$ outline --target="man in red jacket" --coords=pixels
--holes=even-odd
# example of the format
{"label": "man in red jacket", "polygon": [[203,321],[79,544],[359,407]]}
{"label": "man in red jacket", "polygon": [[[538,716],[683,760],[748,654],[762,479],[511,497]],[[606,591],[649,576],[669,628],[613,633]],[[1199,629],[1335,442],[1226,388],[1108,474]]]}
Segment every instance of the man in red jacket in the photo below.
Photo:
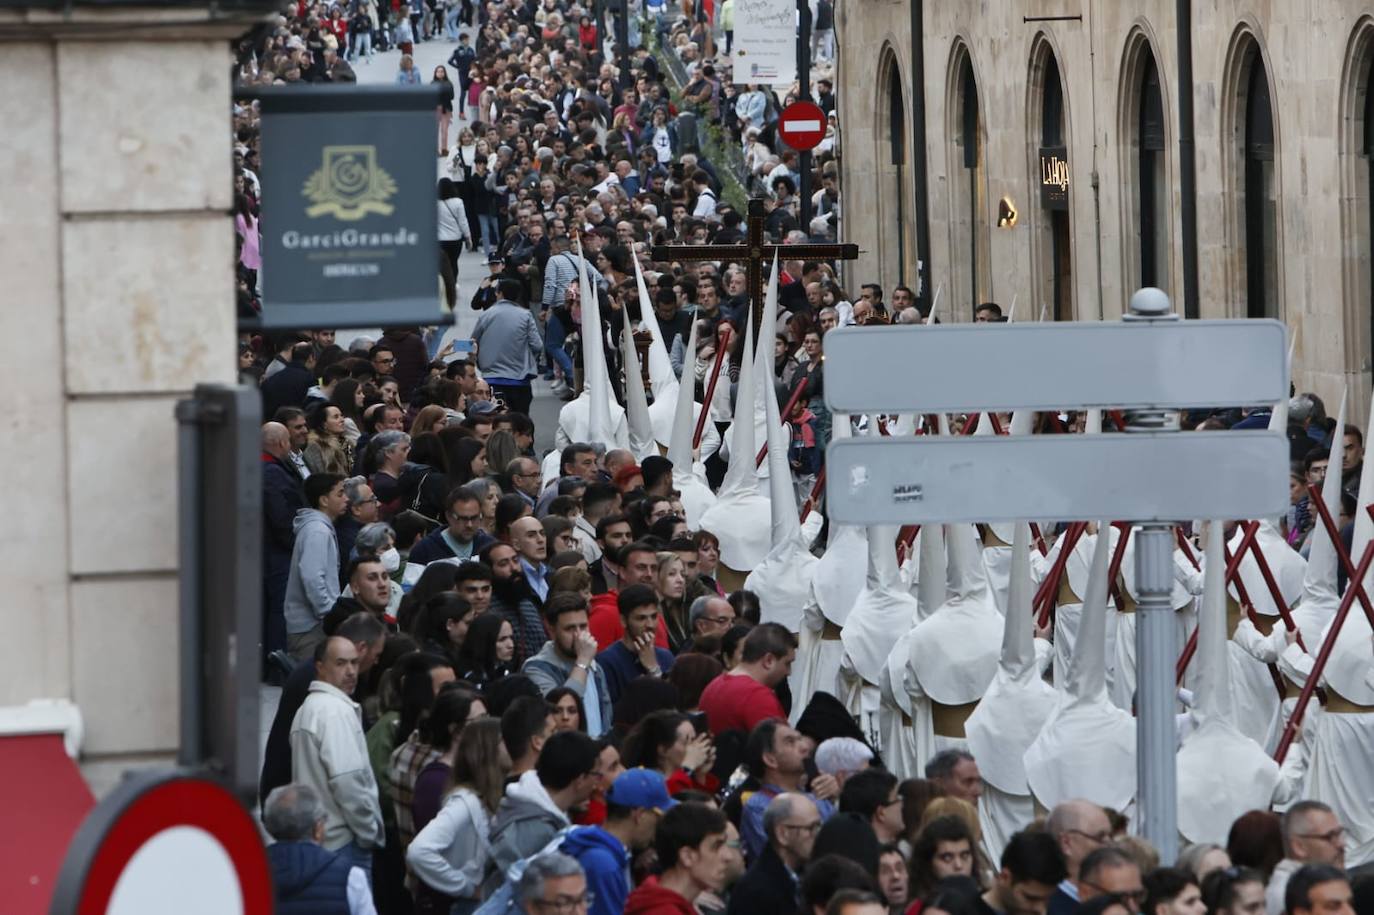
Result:
{"label": "man in red jacket", "polygon": [[664,814],[656,829],[654,846],[662,871],[657,879],[649,878],[630,894],[626,901],[623,915],[697,915],[692,903],[703,891],[719,892],[725,885],[728,864],[727,822],[723,814],[711,807],[696,803],[681,803]]}
{"label": "man in red jacket", "polygon": [[[590,603],[589,630],[596,639],[599,651],[605,651],[624,637],[624,627],[618,607],[619,590],[634,584],[643,584],[653,588],[656,584],[657,572],[656,550],[652,544],[642,541],[636,541],[624,547],[619,557],[620,575],[617,589],[594,595]],[[669,648],[665,626],[659,625],[655,634],[655,645],[666,650]]]}

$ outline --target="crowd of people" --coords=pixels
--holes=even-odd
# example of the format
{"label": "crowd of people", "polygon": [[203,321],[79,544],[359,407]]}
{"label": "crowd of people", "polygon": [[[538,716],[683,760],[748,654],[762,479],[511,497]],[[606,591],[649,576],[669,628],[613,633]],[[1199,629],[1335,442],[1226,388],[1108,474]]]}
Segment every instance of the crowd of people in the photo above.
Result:
{"label": "crowd of people", "polygon": [[[702,154],[703,124],[737,146],[745,190],[763,198],[768,235],[783,244],[834,236],[838,214],[834,98],[825,68],[809,93],[832,119],[813,165],[810,225],[800,224],[798,158],[776,141],[776,111],[803,90],[732,84],[732,3],[634,3],[630,47],[617,49],[589,7],[563,0],[378,6],[366,0],[337,7],[302,4],[241,44],[241,82],[348,81],[350,64],[399,46],[398,83],[448,83],[436,112],[441,295],[447,308],[478,310],[471,353],[455,353],[433,328],[396,328],[342,342],[329,329],[244,337],[239,371],[262,391],[264,671],[283,690],[265,753],[260,800],[281,912],[778,913],[1013,915],[1367,915],[1374,885],[1358,872],[1374,858],[1369,639],[1338,645],[1325,675],[1311,661],[1328,640],[1349,557],[1363,551],[1362,434],[1310,393],[1270,410],[1185,414],[1186,427],[1286,429],[1295,459],[1289,516],[1259,526],[1185,525],[1177,555],[1179,648],[1198,632],[1197,660],[1181,666],[1179,757],[1183,853],[1168,861],[1140,837],[1134,765],[1134,587],[1129,537],[1106,525],[937,525],[921,531],[832,525],[824,519],[824,446],[836,436],[889,434],[1098,432],[1112,414],[921,417],[832,417],[824,402],[825,336],[838,327],[928,324],[911,287],[844,283],[832,263],[782,258],[764,309],[749,300],[743,261],[654,260],[652,246],[740,243],[744,215],[724,199],[734,165]],[[258,123],[252,104],[238,105],[234,120],[240,313],[258,309]],[[1324,685],[1281,768],[1270,759],[1308,676]],[[550,452],[530,415],[541,374],[564,401]],[[833,4],[814,0],[817,63],[833,60]],[[1223,537],[1238,556],[1236,609],[1214,583]],[[424,40],[449,43],[447,64],[425,79],[410,55]],[[459,256],[467,246],[486,253],[488,275],[459,283]],[[1338,536],[1330,536],[1309,484],[1332,509]],[[1006,320],[996,303],[983,304],[975,321]],[[1225,786],[1207,778],[1218,766],[1237,773]],[[1226,619],[1220,640],[1202,622]]]}

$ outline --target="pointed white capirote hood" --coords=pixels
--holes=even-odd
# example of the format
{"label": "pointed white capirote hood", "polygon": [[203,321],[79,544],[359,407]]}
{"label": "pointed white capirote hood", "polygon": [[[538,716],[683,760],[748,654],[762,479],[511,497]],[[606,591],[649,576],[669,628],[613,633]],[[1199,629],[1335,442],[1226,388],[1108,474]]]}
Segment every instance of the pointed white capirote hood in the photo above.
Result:
{"label": "pointed white capirote hood", "polygon": [[[771,548],[771,512],[767,496],[760,492],[755,467],[757,448],[754,423],[755,381],[754,358],[742,359],[735,407],[728,469],[719,491],[717,502],[702,515],[701,528],[714,534],[720,542],[721,561],[729,569],[741,572],[755,569],[767,556]],[[753,335],[752,311],[746,319],[745,354],[751,353]]]}
{"label": "pointed white capirote hood", "polygon": [[[838,625],[843,626],[866,582],[867,549],[867,530],[864,526],[832,522],[829,539],[825,551],[819,559],[812,587],[814,601],[826,619]],[[835,414],[832,429],[832,438],[837,439],[852,437],[852,428],[847,414]]]}
{"label": "pointed white capirote hood", "polygon": [[1004,793],[1022,795],[1029,794],[1023,758],[1025,752],[1038,735],[1057,704],[1059,694],[1040,675],[1036,661],[1033,633],[1033,585],[1030,562],[1030,531],[1028,523],[1016,522],[1012,538],[1012,560],[1007,604],[998,670],[978,706],[968,718],[965,727],[970,749],[978,760],[983,778]]}
{"label": "pointed white capirote hood", "polygon": [[[1357,600],[1348,614],[1337,637],[1325,671],[1326,682],[1341,696],[1361,705],[1374,705],[1374,687],[1369,684],[1371,627]],[[1374,498],[1374,472],[1367,467],[1361,475],[1352,543],[1352,561],[1358,564],[1374,533],[1374,522],[1370,519],[1368,508]],[[1374,594],[1374,570],[1364,577],[1365,592]],[[1370,413],[1365,428],[1371,430],[1370,422],[1374,422],[1374,399],[1371,399]],[[1344,440],[1337,426],[1337,437]],[[1308,650],[1316,650],[1309,641]],[[1328,478],[1334,474],[1328,468]]]}
{"label": "pointed white capirote hood", "polygon": [[771,348],[763,344],[775,336],[779,272],[776,256],[766,295],[759,345],[755,357],[755,374],[761,382],[766,419],[771,535],[771,547],[766,557],[746,578],[745,587],[759,595],[761,619],[766,622],[778,622],[794,632],[800,631],[804,607],[809,602],[818,559],[812,555],[802,537],[792,480],[770,367]]}
{"label": "pointed white capirote hood", "polygon": [[[693,463],[692,442],[695,421],[693,384],[689,382],[678,385],[671,439],[669,443],[667,457],[673,463],[675,480],[679,473],[689,473]],[[689,330],[688,353],[694,353],[698,335],[697,322],[693,321]]]}
{"label": "pointed white capirote hood", "polygon": [[625,397],[630,450],[637,460],[659,455],[649,416],[647,397],[643,386],[641,370],[630,321],[626,319],[622,324],[621,345],[624,369]]}
{"label": "pointed white capirote hood", "polygon": [[720,491],[721,496],[740,490],[753,491],[757,489],[757,476],[755,470],[757,446],[756,430],[754,420],[755,396],[755,361],[751,356],[755,338],[752,312],[747,316],[744,343],[744,357],[741,362],[734,406],[730,442],[729,464]]}
{"label": "pointed white capirote hood", "polygon": [[1254,740],[1241,733],[1235,725],[1226,619],[1224,535],[1219,521],[1207,522],[1203,597],[1198,624],[1198,682],[1192,715],[1199,725],[1185,739],[1177,756],[1179,832],[1190,842],[1221,842],[1226,839],[1230,823],[1246,811],[1268,807],[1279,775],[1279,767]]}
{"label": "pointed white capirote hood", "polygon": [[1108,558],[1111,550],[1108,521],[1099,522],[1078,634],[1063,696],[1023,757],[1028,784],[1036,800],[1048,809],[1070,798],[1084,798],[1116,810],[1125,810],[1136,796],[1136,726],[1133,716],[1109,702],[1105,679],[1105,650]]}
{"label": "pointed white capirote hood", "polygon": [[[674,390],[677,386],[677,379],[672,369],[668,346],[656,316],[638,257],[632,257],[640,306],[641,322],[654,339],[648,350],[648,362],[650,386],[656,402],[664,397],[674,401]],[[695,353],[690,348],[688,353]]]}
{"label": "pointed white capirote hood", "polygon": [[901,585],[895,552],[895,540],[898,530],[896,526],[874,525],[868,528],[868,556],[866,585],[860,594],[841,632],[841,640],[853,667],[866,682],[877,686],[885,669],[896,638],[910,630],[915,620],[916,600]]}
{"label": "pointed white capirote hood", "polygon": [[578,262],[579,286],[581,304],[581,333],[584,371],[584,387],[589,399],[588,429],[590,441],[604,443],[609,449],[616,441],[616,431],[611,422],[610,403],[612,399],[612,391],[605,354],[598,298],[595,286],[590,278],[579,237],[575,237]]}
{"label": "pointed white capirote hood", "polygon": [[[1302,601],[1304,616],[1315,630],[1310,638],[1318,638],[1320,630],[1335,612],[1341,599],[1337,589],[1337,556],[1335,548],[1319,516],[1313,527]],[[1346,414],[1346,397],[1343,391],[1329,453],[1328,470],[1321,489],[1321,497],[1333,519],[1339,517],[1343,436]],[[1308,626],[1304,626],[1303,635],[1310,649],[1315,650],[1315,642],[1308,639]]]}
{"label": "pointed white capirote hood", "polygon": [[1225,575],[1226,562],[1222,524],[1218,521],[1210,521],[1206,523],[1204,585],[1198,624],[1198,658],[1196,696],[1193,713],[1199,721],[1214,717],[1230,722],[1235,716],[1227,642]]}
{"label": "pointed white capirote hood", "polygon": [[1109,558],[1112,548],[1109,522],[1103,521],[1098,523],[1098,533],[1094,547],[1078,635],[1067,678],[1065,692],[1076,701],[1095,702],[1106,697],[1105,663],[1106,611],[1109,589],[1107,578],[1109,569]]}
{"label": "pointed white capirote hood", "polygon": [[771,372],[768,368],[772,349],[768,342],[775,338],[776,330],[779,275],[778,258],[776,253],[766,295],[758,349],[756,371],[759,377],[765,409],[765,423],[771,509],[772,543],[776,546],[800,534],[800,523],[792,477],[787,455],[788,447]]}

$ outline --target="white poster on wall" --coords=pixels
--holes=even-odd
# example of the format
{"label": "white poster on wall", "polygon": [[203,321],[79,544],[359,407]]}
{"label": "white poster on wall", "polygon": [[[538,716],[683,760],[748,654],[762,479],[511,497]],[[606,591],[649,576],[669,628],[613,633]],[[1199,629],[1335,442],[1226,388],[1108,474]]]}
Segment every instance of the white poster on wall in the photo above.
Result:
{"label": "white poster on wall", "polygon": [[796,0],[736,0],[734,18],[733,79],[736,84],[757,83],[775,85],[792,83],[797,77],[797,11]]}

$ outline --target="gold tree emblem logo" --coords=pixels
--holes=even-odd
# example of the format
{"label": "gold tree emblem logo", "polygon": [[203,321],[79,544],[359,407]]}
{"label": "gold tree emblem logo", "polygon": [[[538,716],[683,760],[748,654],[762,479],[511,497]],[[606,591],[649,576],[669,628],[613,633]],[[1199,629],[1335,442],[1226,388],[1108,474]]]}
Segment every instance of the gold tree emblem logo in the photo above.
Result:
{"label": "gold tree emblem logo", "polygon": [[304,212],[312,218],[330,214],[343,221],[356,221],[371,213],[390,215],[395,208],[387,202],[397,191],[396,183],[387,172],[378,167],[376,160],[376,146],[327,146],[323,148],[321,168],[314,172],[304,185],[303,195],[313,203]]}

